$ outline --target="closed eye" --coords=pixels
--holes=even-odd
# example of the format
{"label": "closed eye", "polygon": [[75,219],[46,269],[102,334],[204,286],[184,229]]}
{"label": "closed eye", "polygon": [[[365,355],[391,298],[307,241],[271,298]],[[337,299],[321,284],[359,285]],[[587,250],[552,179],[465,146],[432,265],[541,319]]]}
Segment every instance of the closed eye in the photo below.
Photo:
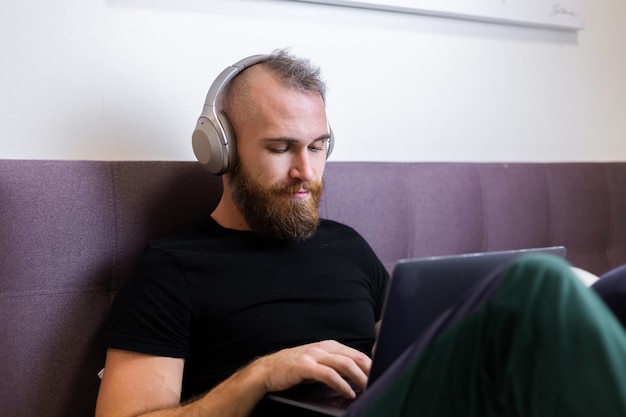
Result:
{"label": "closed eye", "polygon": [[266,147],[269,152],[279,154],[284,153],[290,150],[294,146],[295,140],[287,138],[277,138],[273,139],[266,139]]}
{"label": "closed eye", "polygon": [[287,152],[289,150],[289,146],[283,146],[279,147],[271,146],[272,147],[268,147],[268,149],[271,153],[275,153],[279,154]]}
{"label": "closed eye", "polygon": [[329,140],[328,138],[322,138],[324,139],[319,139],[315,141],[312,145],[309,146],[309,150],[316,152],[321,151],[325,151],[326,147],[326,145]]}
{"label": "closed eye", "polygon": [[[266,139],[266,146],[267,150],[271,153],[280,154],[288,152],[296,147],[299,147],[299,141],[289,138],[275,138],[271,139]],[[308,151],[314,152],[325,151],[326,147],[326,143],[330,140],[328,137],[322,137],[315,140],[309,145],[307,147]]]}

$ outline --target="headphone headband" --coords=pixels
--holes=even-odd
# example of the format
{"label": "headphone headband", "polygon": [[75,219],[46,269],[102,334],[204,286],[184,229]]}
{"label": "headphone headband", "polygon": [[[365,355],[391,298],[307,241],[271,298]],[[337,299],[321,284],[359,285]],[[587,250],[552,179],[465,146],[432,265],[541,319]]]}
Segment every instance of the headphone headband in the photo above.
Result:
{"label": "headphone headband", "polygon": [[204,116],[207,112],[207,107],[210,108],[212,113],[216,114],[215,108],[220,94],[231,80],[239,73],[251,66],[264,61],[270,56],[266,55],[252,55],[254,56],[247,57],[224,69],[213,82],[208,92],[206,97],[202,114]]}

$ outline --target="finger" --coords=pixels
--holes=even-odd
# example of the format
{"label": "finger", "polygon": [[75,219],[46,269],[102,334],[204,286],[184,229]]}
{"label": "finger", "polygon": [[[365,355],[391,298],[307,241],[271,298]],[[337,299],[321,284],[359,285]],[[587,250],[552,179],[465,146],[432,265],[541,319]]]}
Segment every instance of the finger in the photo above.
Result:
{"label": "finger", "polygon": [[316,380],[323,383],[341,395],[349,399],[353,399],[356,397],[356,393],[352,385],[333,368],[320,365],[317,371]]}
{"label": "finger", "polygon": [[[365,389],[367,383],[369,370],[371,366],[371,359],[366,355],[353,349],[345,347],[338,346],[328,351],[323,349],[315,352],[315,362],[325,367],[319,369],[323,376],[331,381],[342,387],[341,390],[346,389],[344,377],[349,379],[350,381],[361,389]],[[330,368],[334,373],[329,375],[329,370],[325,368]],[[338,376],[343,381],[339,383]]]}
{"label": "finger", "polygon": [[369,366],[365,365],[359,364],[352,358],[347,357],[340,355],[332,355],[324,360],[324,364],[332,368],[343,377],[350,379],[357,386],[362,389],[364,389],[367,383]]}
{"label": "finger", "polygon": [[361,387],[367,382],[367,377],[370,371],[372,362],[371,358],[367,355],[357,350],[330,340],[328,352],[337,355],[335,356],[330,356],[328,360],[334,361],[334,363],[330,364],[333,368],[341,371],[344,376],[348,377]]}

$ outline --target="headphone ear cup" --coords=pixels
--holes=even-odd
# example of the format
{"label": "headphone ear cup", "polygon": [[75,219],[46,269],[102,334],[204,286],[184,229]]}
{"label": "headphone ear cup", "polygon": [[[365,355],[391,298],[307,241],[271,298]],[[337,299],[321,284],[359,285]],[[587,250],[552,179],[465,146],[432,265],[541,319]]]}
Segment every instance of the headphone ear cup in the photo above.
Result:
{"label": "headphone ear cup", "polygon": [[226,143],[221,126],[213,121],[211,117],[201,116],[198,120],[194,131],[192,135],[192,144],[194,153],[199,162],[212,173],[216,175],[221,175],[226,171],[227,165],[227,155]]}
{"label": "headphone ear cup", "polygon": [[330,157],[334,147],[334,134],[329,124],[328,126],[329,134],[330,136],[328,142],[327,141],[326,158]]}
{"label": "headphone ear cup", "polygon": [[224,163],[222,174],[232,170],[235,164],[237,157],[235,132],[229,119],[225,112],[222,111],[218,113],[218,119],[222,129],[224,141],[223,150],[224,148],[223,159],[223,165]]}

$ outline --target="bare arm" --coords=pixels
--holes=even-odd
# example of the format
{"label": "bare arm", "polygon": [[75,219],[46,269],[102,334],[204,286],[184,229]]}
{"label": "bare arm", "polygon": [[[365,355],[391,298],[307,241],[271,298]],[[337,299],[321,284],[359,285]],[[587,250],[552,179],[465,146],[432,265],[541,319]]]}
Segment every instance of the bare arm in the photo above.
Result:
{"label": "bare arm", "polygon": [[172,358],[155,356],[120,350],[108,349],[106,357],[105,368],[102,378],[96,408],[96,417],[103,416],[138,416],[154,410],[179,408],[184,360]]}
{"label": "bare arm", "polygon": [[179,416],[226,417],[243,417],[248,415],[267,392],[280,391],[308,380],[317,380],[325,383],[346,397],[353,398],[355,394],[343,377],[347,377],[363,389],[366,384],[371,362],[367,355],[333,341],[326,341],[283,350],[255,360],[200,398],[184,406],[180,406],[180,399],[184,361],[180,359],[161,357],[110,349],[107,353],[107,357],[96,409],[96,417],[127,417],[134,416],[157,417]]}

